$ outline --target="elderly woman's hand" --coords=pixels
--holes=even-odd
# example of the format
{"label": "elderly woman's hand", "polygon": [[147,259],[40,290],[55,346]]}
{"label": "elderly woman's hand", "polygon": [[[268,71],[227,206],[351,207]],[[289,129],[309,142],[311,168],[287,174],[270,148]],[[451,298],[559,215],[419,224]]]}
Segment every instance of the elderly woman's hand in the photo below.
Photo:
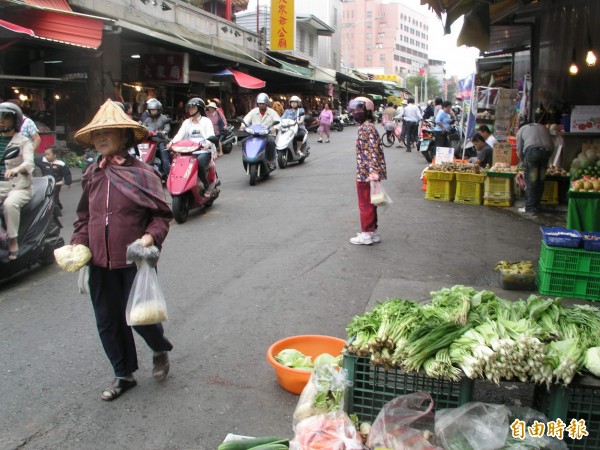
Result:
{"label": "elderly woman's hand", "polygon": [[154,239],[151,234],[150,234],[146,233],[148,234],[143,235],[141,239],[141,241],[144,247],[148,247],[154,245]]}
{"label": "elderly woman's hand", "polygon": [[5,173],[5,177],[8,181],[9,180],[13,178],[19,174],[19,170],[17,169],[7,169]]}

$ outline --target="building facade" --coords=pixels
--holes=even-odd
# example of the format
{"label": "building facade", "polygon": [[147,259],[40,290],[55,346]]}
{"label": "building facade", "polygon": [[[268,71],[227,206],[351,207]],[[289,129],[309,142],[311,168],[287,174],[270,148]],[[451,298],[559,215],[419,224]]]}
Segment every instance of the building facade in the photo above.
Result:
{"label": "building facade", "polygon": [[417,74],[428,66],[429,39],[429,21],[427,16],[398,3],[383,3],[379,0],[350,0],[343,3],[341,31],[342,47],[342,65],[347,68],[382,68],[386,74],[397,75],[404,77]]}

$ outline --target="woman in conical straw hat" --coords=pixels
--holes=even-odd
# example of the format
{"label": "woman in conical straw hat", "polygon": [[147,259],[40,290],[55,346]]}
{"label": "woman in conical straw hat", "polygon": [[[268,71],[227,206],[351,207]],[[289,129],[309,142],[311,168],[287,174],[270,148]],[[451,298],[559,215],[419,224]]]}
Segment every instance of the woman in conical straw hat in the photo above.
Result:
{"label": "woman in conical straw hat", "polygon": [[168,352],[172,349],[172,345],[164,335],[162,324],[129,327],[126,321],[126,304],[137,270],[136,266],[128,262],[126,256],[127,246],[140,238],[144,246],[161,246],[169,230],[169,223],[173,217],[165,196],[159,174],[150,166],[130,156],[127,149],[143,140],[147,135],[147,129],[128,117],[114,101],[106,100],[90,123],[75,133],[75,140],[83,145],[92,146],[100,153],[100,158],[87,170],[82,179],[83,193],[77,208],[77,218],[71,244],[89,246],[92,256],[89,267],[89,289],[102,345],[113,367],[115,378],[113,384],[102,392],[101,399],[107,401],[114,400],[137,384],[133,374],[138,368],[136,349],[132,329],[142,336],[153,352],[153,377],[160,382],[166,378],[169,368]]}

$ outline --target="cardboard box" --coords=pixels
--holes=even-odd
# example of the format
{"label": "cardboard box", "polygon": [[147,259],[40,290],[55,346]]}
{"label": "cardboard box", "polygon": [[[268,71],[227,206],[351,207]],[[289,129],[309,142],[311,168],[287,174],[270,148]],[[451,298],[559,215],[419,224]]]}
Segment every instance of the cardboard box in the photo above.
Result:
{"label": "cardboard box", "polygon": [[573,107],[571,114],[571,133],[600,133],[600,105],[582,105]]}

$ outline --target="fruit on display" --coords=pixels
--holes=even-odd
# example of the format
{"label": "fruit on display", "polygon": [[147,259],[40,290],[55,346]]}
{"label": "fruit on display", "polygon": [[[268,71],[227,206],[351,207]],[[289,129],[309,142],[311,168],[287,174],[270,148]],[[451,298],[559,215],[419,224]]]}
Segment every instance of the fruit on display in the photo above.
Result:
{"label": "fruit on display", "polygon": [[575,158],[571,164],[571,168],[569,173],[573,181],[585,178],[586,176],[591,179],[587,181],[594,181],[590,178],[600,178],[600,150],[592,148],[588,148],[587,150],[583,151]]}
{"label": "fruit on display", "polygon": [[516,173],[517,171],[517,166],[512,166],[508,163],[496,162],[489,170],[490,172],[503,173]]}
{"label": "fruit on display", "polygon": [[549,165],[547,169],[547,175],[552,176],[564,176],[568,178],[569,174],[565,169],[558,167],[560,166]]}

